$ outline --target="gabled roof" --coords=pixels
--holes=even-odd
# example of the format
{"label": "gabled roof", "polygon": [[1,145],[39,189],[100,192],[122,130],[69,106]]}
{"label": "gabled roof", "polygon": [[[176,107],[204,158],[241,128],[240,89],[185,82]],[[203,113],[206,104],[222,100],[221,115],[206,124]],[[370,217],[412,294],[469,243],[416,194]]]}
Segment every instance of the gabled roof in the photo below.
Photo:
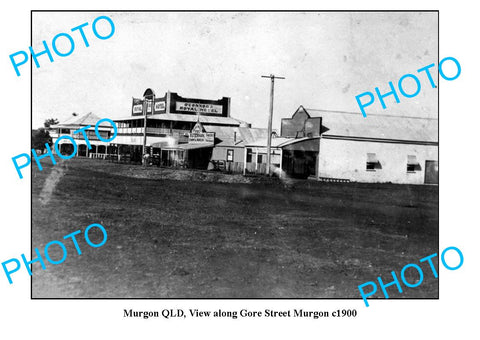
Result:
{"label": "gabled roof", "polygon": [[[73,115],[64,121],[50,127],[53,128],[58,128],[67,127],[65,128],[80,127],[89,125],[94,127],[101,118],[100,118],[95,114],[91,112],[82,116],[77,115],[75,116]],[[112,128],[110,124],[106,122],[102,122],[99,126],[105,128],[111,129]]]}
{"label": "gabled roof", "polygon": [[298,114],[304,113],[310,118],[311,118],[309,114],[305,108],[301,105],[299,107],[292,116],[291,118],[293,118]]}
{"label": "gabled roof", "polygon": [[368,114],[366,118],[360,113],[311,109],[306,109],[310,117],[322,117],[322,136],[336,136],[365,138],[394,140],[428,142],[438,143],[438,119],[407,116],[384,115],[376,114]]}

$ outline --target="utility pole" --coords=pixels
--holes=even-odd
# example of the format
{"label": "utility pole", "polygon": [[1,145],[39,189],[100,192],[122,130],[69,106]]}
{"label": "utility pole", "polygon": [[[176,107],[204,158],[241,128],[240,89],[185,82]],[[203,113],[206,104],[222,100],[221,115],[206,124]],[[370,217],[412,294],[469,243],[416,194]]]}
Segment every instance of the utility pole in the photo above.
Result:
{"label": "utility pole", "polygon": [[271,145],[272,125],[273,111],[274,89],[274,80],[277,79],[286,79],[283,77],[276,77],[275,75],[271,74],[268,76],[260,76],[263,78],[270,78],[271,80],[270,102],[270,108],[268,124],[267,151],[267,166],[266,173],[268,177],[270,175],[271,153]]}
{"label": "utility pole", "polygon": [[145,157],[146,147],[146,136],[147,116],[147,101],[145,97],[144,96],[143,105],[143,112],[144,116],[143,129],[143,135],[142,154],[142,164],[145,168],[146,166],[146,161]]}
{"label": "utility pole", "polygon": [[143,128],[144,126],[143,133],[143,137],[142,158],[142,164],[145,168],[147,165],[146,151],[147,129],[147,121],[148,105],[150,102],[151,106],[151,113],[154,114],[155,96],[154,92],[151,94],[146,96],[144,95],[143,105],[144,121]]}

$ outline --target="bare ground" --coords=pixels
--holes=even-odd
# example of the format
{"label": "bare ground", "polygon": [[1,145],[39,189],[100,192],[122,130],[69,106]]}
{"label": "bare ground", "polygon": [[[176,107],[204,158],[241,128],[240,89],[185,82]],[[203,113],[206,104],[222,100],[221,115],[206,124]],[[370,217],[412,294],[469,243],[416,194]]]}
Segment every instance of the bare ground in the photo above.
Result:
{"label": "bare ground", "polygon": [[[417,263],[424,269],[425,280],[418,288],[406,288],[402,295],[392,287],[387,290],[393,298],[438,298],[438,280],[434,279],[427,265],[418,263],[419,259],[438,251],[438,187],[383,184],[323,183],[312,181],[291,181],[287,183],[273,180],[246,179],[242,177],[189,171],[177,173],[171,170],[110,163],[100,160],[72,159],[53,166],[45,162],[44,171],[32,170],[32,245],[42,252],[45,244],[52,240],[62,240],[64,236],[76,230],[83,230],[77,239],[83,255],[78,255],[71,240],[64,241],[68,254],[66,261],[57,265],[47,264],[47,269],[43,271],[38,263],[33,266],[32,297],[107,298],[360,298],[357,286],[380,275],[385,282],[391,282],[391,270],[399,272],[407,263]],[[98,249],[87,246],[82,233],[92,223],[101,223],[109,233],[107,243]],[[58,260],[62,255],[53,245],[49,251],[51,257]],[[412,284],[419,276],[408,270],[405,276]],[[101,232],[89,235],[95,243],[101,241]]]}

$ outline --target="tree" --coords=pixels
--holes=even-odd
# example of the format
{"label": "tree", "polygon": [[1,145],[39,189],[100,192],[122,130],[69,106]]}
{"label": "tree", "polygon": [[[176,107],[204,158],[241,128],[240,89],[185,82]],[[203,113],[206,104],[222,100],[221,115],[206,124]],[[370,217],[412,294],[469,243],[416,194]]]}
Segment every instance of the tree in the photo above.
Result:
{"label": "tree", "polygon": [[36,150],[40,150],[43,153],[46,148],[45,146],[46,142],[50,147],[52,144],[52,139],[48,131],[47,132],[45,128],[40,128],[36,130],[32,130],[32,148]]}
{"label": "tree", "polygon": [[45,128],[49,128],[51,125],[55,125],[59,123],[59,121],[58,120],[54,118],[50,118],[50,119],[45,120],[44,125]]}

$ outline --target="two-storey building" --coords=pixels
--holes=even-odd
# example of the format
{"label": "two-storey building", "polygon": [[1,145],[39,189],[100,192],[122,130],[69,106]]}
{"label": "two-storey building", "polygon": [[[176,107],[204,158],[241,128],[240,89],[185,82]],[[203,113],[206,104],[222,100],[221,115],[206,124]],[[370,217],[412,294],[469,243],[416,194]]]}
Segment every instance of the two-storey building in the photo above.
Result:
{"label": "two-storey building", "polygon": [[[110,143],[99,140],[95,131],[95,126],[101,118],[91,112],[81,116],[75,113],[73,113],[71,117],[61,123],[51,126],[49,130],[53,143],[55,143],[60,136],[67,135],[72,138],[77,146],[76,156],[80,156],[94,158],[105,158],[108,153],[112,153],[110,146],[109,148]],[[113,132],[112,126],[106,122],[101,122],[97,128],[99,136],[103,139],[110,139]],[[58,142],[59,146],[59,151],[64,155],[69,155],[73,153],[74,146],[69,139],[62,139]],[[87,142],[82,133],[74,133],[74,132],[88,126],[90,127],[85,130],[91,149],[87,148]]]}
{"label": "two-storey building", "polygon": [[226,97],[215,100],[182,97],[173,92],[167,92],[163,97],[156,97],[151,89],[147,89],[142,99],[133,98],[131,115],[127,117],[114,119],[118,129],[118,134],[114,141],[119,153],[120,157],[135,162],[142,162],[144,141],[146,148],[145,153],[149,158],[149,162],[156,162],[160,165],[167,166],[181,166],[193,168],[207,168],[212,159],[213,149],[219,141],[215,134],[216,129],[221,128],[230,129],[233,137],[233,128],[250,127],[247,123],[230,116],[230,98]]}

